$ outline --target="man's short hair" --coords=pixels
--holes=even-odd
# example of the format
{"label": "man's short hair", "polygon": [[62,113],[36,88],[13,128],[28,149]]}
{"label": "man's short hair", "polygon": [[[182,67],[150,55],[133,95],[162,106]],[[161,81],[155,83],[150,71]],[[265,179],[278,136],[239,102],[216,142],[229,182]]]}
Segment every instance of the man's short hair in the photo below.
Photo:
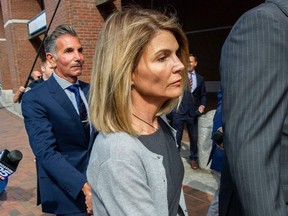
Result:
{"label": "man's short hair", "polygon": [[62,24],[64,25],[58,25],[60,26],[56,27],[54,31],[45,39],[44,44],[45,54],[50,53],[54,56],[53,57],[57,59],[56,52],[56,40],[60,37],[67,34],[73,36],[78,37],[76,32],[75,31],[71,26],[66,25]]}

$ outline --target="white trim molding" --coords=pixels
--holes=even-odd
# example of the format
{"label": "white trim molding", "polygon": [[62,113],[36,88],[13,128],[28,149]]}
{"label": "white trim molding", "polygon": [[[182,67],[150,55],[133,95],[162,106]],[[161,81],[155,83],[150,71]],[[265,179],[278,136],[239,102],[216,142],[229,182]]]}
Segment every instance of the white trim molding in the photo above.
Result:
{"label": "white trim molding", "polygon": [[5,41],[6,41],[6,38],[0,38],[0,42]]}
{"label": "white trim molding", "polygon": [[24,22],[24,24],[29,22],[29,20],[19,19],[12,19],[8,20],[4,25],[4,29],[5,28],[9,25],[15,23],[19,24],[23,24]]}

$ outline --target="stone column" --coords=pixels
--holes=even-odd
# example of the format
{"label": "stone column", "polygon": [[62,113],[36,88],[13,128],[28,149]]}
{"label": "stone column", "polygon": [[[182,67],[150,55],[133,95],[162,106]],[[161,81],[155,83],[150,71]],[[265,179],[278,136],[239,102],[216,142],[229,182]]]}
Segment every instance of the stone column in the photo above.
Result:
{"label": "stone column", "polygon": [[211,136],[213,123],[213,119],[215,112],[215,110],[212,110],[207,113],[199,118],[198,125],[198,149],[199,165],[201,169],[210,169],[210,165],[207,166],[207,164],[209,156],[211,149],[212,143]]}

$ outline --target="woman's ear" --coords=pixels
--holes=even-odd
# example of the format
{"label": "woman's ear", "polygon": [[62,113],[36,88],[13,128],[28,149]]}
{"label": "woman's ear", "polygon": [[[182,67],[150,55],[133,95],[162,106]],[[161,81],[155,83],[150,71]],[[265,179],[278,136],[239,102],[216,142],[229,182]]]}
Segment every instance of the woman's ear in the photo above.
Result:
{"label": "woman's ear", "polygon": [[133,71],[131,77],[131,87],[134,86],[135,72],[136,71]]}

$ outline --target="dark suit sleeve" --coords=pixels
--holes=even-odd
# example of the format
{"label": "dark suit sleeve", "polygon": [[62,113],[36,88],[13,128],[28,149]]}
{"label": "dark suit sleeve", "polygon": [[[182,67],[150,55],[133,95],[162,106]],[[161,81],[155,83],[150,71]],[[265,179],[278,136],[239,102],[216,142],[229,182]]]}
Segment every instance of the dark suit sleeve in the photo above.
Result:
{"label": "dark suit sleeve", "polygon": [[287,215],[285,203],[283,197],[283,192],[280,188],[280,154],[281,134],[287,113],[288,69],[288,38],[287,17],[283,20],[285,16],[279,11],[267,10],[260,7],[245,14],[234,26],[223,47],[220,66],[223,95],[223,104],[222,109],[223,115],[224,137],[225,150],[227,157],[233,181],[234,181],[243,207],[245,215],[253,216],[268,215]]}
{"label": "dark suit sleeve", "polygon": [[[22,113],[24,117],[25,126],[29,137],[29,141],[37,162],[41,169],[38,170],[38,176],[45,178],[50,179],[71,196],[75,199],[79,194],[86,180],[86,176],[77,170],[71,163],[67,162],[68,157],[76,157],[71,154],[69,156],[69,151],[72,152],[72,146],[67,143],[70,138],[71,144],[75,138],[75,136],[71,128],[72,122],[66,122],[66,126],[62,128],[62,132],[57,129],[60,133],[62,138],[55,137],[55,122],[60,120],[65,122],[65,116],[60,114],[66,111],[55,108],[55,104],[51,103],[49,112],[44,100],[47,100],[47,92],[43,92],[41,88],[39,93],[34,89],[24,94],[22,102]],[[63,146],[60,148],[57,142],[66,142],[68,147]],[[74,152],[80,156],[81,152],[75,149]],[[41,96],[46,94],[46,99]],[[54,124],[52,127],[52,120]]]}
{"label": "dark suit sleeve", "polygon": [[[223,164],[224,152],[217,147],[215,142],[213,140],[211,150],[207,165],[213,158],[213,162],[211,164],[211,169],[216,170],[220,172],[222,168]],[[218,103],[217,101],[217,106],[213,119],[213,123],[212,134],[217,131],[221,126],[222,128],[222,92],[220,88],[219,89],[217,95]]]}
{"label": "dark suit sleeve", "polygon": [[217,107],[214,115],[213,122],[213,132],[217,131],[221,126],[222,128],[222,93],[221,89],[219,89],[217,94],[217,98],[218,102],[217,103]]}
{"label": "dark suit sleeve", "polygon": [[204,77],[202,77],[202,79],[200,89],[200,105],[202,105],[206,107],[206,99],[207,101],[206,96],[206,87]]}

